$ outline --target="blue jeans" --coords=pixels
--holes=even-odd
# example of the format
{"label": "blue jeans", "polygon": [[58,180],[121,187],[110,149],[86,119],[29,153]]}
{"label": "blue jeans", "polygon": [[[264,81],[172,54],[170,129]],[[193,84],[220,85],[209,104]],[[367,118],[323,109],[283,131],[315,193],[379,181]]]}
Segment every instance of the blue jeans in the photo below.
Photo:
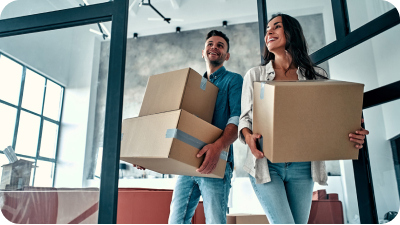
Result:
{"label": "blue jeans", "polygon": [[271,179],[271,182],[260,184],[256,184],[255,178],[249,175],[251,183],[259,201],[268,219],[271,224],[307,224],[310,212],[312,200],[312,196],[314,183],[311,176],[311,162],[274,163],[268,161]]}
{"label": "blue jeans", "polygon": [[201,195],[202,195],[203,199],[204,212],[205,214],[207,224],[226,224],[226,218],[228,198],[231,185],[232,172],[231,163],[227,163],[224,179],[202,177],[184,176],[180,176],[178,177],[174,191],[170,208],[169,224],[190,224]]}

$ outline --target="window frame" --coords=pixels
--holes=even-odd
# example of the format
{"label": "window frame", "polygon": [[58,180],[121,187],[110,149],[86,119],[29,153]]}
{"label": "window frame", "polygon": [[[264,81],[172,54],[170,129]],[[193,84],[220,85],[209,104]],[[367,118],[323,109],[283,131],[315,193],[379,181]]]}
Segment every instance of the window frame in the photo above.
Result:
{"label": "window frame", "polygon": [[[1,103],[16,109],[17,111],[12,144],[11,147],[15,150],[21,113],[22,111],[39,117],[40,121],[38,139],[35,156],[33,156],[16,153],[17,156],[27,158],[34,160],[34,165],[37,166],[37,161],[44,161],[54,163],[53,170],[50,172],[53,174],[52,181],[52,187],[54,187],[54,176],[56,168],[56,164],[58,153],[58,146],[61,127],[62,112],[64,99],[65,87],[59,83],[50,78],[46,75],[31,67],[26,65],[22,62],[7,54],[1,51],[0,52],[0,58],[5,57],[14,62],[18,64],[22,67],[22,73],[19,94],[18,105],[15,105],[4,100],[0,99],[0,103]],[[27,69],[28,69],[45,79],[42,103],[42,108],[40,114],[36,113],[22,107],[22,102],[25,84],[26,74]],[[43,115],[44,111],[46,93],[47,87],[47,83],[49,80],[57,85],[61,87],[60,105],[60,109],[58,121],[56,121]],[[40,149],[42,136],[43,126],[44,121],[52,123],[58,126],[58,131],[56,139],[55,154],[53,158],[44,157],[40,156]],[[31,185],[34,186],[36,171],[36,167],[33,167],[33,176]],[[5,153],[0,149],[0,155]]]}

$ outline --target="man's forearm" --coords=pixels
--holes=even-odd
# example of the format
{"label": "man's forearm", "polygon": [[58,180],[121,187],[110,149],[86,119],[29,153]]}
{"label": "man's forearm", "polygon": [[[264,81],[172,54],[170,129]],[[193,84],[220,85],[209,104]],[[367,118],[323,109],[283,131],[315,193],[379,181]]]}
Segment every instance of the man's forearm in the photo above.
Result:
{"label": "man's forearm", "polygon": [[221,151],[230,145],[236,140],[238,136],[237,137],[238,130],[238,126],[234,124],[228,124],[225,128],[221,137],[214,142],[215,145],[219,147],[217,148]]}

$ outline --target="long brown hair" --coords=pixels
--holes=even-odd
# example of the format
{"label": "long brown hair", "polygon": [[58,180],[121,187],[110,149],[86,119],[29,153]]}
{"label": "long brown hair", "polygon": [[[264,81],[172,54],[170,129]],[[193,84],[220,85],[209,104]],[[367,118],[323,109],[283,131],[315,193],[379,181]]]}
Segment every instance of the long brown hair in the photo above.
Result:
{"label": "long brown hair", "polygon": [[[285,14],[280,13],[272,15],[272,16],[268,23],[273,19],[281,15],[283,27],[286,39],[285,50],[291,55],[292,59],[291,64],[288,69],[293,65],[293,66],[302,68],[304,76],[309,80],[313,80],[318,77],[323,78],[327,78],[322,74],[320,74],[315,71],[314,67],[322,68],[315,65],[311,60],[308,54],[308,49],[306,40],[304,36],[302,28],[299,22],[294,18]],[[275,59],[275,55],[269,51],[266,45],[264,47],[264,52],[263,56],[264,62],[262,65],[267,65],[270,61]]]}

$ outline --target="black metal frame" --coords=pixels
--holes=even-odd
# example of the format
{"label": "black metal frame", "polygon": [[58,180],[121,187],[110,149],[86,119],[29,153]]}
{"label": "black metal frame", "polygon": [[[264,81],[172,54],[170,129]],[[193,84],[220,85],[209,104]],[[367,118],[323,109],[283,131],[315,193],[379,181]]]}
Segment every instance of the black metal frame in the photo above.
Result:
{"label": "black metal frame", "polygon": [[25,34],[92,24],[101,22],[112,21],[111,44],[107,90],[105,127],[104,130],[104,140],[102,168],[102,177],[100,187],[99,212],[98,223],[116,223],[118,187],[118,175],[119,165],[122,113],[123,90],[125,65],[127,33],[127,25],[129,0],[114,0],[114,1],[81,7],[74,8],[57,11],[2,20],[0,20],[0,37],[6,37]]}
{"label": "black metal frame", "polygon": [[[356,46],[373,37],[399,24],[400,22],[399,14],[397,9],[393,9],[388,12],[373,20],[359,28],[349,33],[344,37],[338,36],[342,38],[340,38],[310,55],[313,62],[317,65],[332,58],[349,49]],[[345,25],[339,26],[335,25],[335,29],[345,27]],[[341,12],[341,9],[337,10],[334,10],[333,13],[337,13]],[[334,18],[341,17],[342,15],[338,16],[334,15]],[[344,33],[339,30],[335,33]],[[334,1],[341,1],[339,0],[331,0]],[[331,5],[336,7],[336,4]],[[336,18],[334,22],[337,22]]]}
{"label": "black metal frame", "polygon": [[[61,87],[62,93],[64,93],[65,87],[44,75],[40,72],[20,62],[7,54],[0,51],[0,57],[6,57],[14,62],[18,64],[22,67],[22,72],[20,88],[19,97],[17,105],[8,102],[0,99],[0,103],[7,105],[16,109],[17,111],[16,119],[14,127],[13,141],[11,146],[15,150],[17,138],[19,125],[20,117],[21,112],[23,111],[28,113],[39,117],[40,121],[37,147],[35,156],[32,156],[16,153],[17,156],[22,157],[29,158],[34,160],[36,165],[38,160],[50,162],[56,164],[56,158],[43,157],[39,155],[42,133],[42,129],[44,121],[47,121],[57,125],[60,129],[61,116],[58,121],[56,121],[47,117],[43,115],[43,112],[45,104],[45,100],[47,83],[49,80]],[[26,77],[26,70],[28,69],[45,78],[45,82],[42,103],[42,107],[40,115],[37,113],[24,108],[22,108],[22,102]],[[36,170],[36,166],[33,171],[33,177],[31,185],[34,185]],[[55,168],[51,171],[54,175]],[[5,153],[0,150],[1,155]],[[52,186],[54,186],[54,180],[53,178]],[[63,103],[63,97],[60,102]],[[56,143],[58,143],[58,139],[57,137]],[[56,149],[56,155],[57,153],[57,148]],[[63,104],[61,104],[62,109]]]}
{"label": "black metal frame", "polygon": [[392,151],[393,158],[395,171],[397,183],[397,185],[399,196],[400,194],[400,134],[390,139],[390,140]]}
{"label": "black metal frame", "polygon": [[262,63],[264,63],[264,57],[263,59],[264,49],[265,43],[264,38],[266,34],[267,20],[268,22],[267,13],[267,9],[266,0],[257,0],[258,16],[259,37],[260,50],[261,62]]}
{"label": "black metal frame", "polygon": [[[400,20],[397,9],[393,9],[370,22],[355,30],[350,32],[349,16],[348,15],[346,0],[331,0],[332,9],[334,18],[336,37],[337,40],[324,47],[310,55],[313,62],[317,65],[324,62],[357,45],[399,24]],[[361,223],[375,224],[379,223],[377,214],[377,210],[375,201],[368,150],[367,140],[365,140],[364,148],[360,152],[358,160],[353,160],[353,165],[358,202]],[[400,98],[400,81],[364,93],[363,109],[383,104]],[[258,8],[260,46],[260,52],[262,57],[264,45],[264,39],[267,17],[267,11],[266,0],[257,0]],[[261,63],[263,63],[263,59],[261,56]]]}

